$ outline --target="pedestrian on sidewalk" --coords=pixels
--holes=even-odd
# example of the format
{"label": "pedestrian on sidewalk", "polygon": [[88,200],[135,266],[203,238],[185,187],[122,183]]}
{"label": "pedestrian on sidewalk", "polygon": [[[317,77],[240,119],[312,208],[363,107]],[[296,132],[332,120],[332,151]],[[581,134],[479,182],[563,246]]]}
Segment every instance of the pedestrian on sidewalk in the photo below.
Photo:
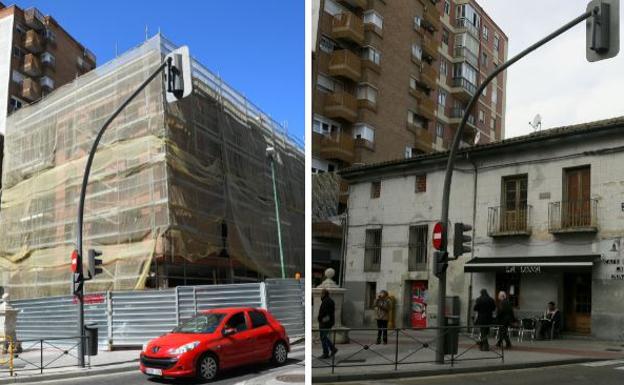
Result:
{"label": "pedestrian on sidewalk", "polygon": [[500,291],[498,297],[499,303],[497,309],[497,323],[499,326],[499,330],[498,339],[496,345],[498,348],[502,347],[503,340],[505,342],[506,349],[511,349],[512,345],[509,336],[509,328],[514,321],[515,321],[515,317],[513,312],[513,308],[507,296],[506,292]]}
{"label": "pedestrian on sidewalk", "polygon": [[493,314],[496,309],[495,301],[489,295],[486,289],[482,289],[480,297],[475,302],[474,311],[477,312],[477,317],[475,323],[476,326],[480,326],[480,337],[478,343],[481,351],[489,351],[489,345],[488,339],[489,333],[489,327],[493,322]]}
{"label": "pedestrian on sidewalk", "polygon": [[388,337],[387,336],[387,331],[389,319],[389,315],[391,306],[391,302],[386,290],[382,290],[379,294],[375,302],[376,318],[378,331],[377,338],[377,344],[381,344],[383,339],[383,344],[387,344]]}
{"label": "pedestrian on sidewalk", "polygon": [[331,298],[327,289],[323,289],[321,293],[321,303],[317,319],[319,323],[319,329],[321,344],[322,344],[323,354],[321,358],[326,359],[336,354],[337,350],[329,337],[330,332],[335,322],[335,303]]}

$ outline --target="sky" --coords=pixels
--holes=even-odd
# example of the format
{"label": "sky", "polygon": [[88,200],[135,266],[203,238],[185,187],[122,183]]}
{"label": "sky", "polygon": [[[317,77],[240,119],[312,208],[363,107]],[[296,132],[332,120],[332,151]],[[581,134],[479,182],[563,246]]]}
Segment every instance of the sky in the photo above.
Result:
{"label": "sky", "polygon": [[[508,69],[507,86],[506,138],[532,133],[533,129],[528,124],[538,112],[542,117],[542,129],[609,118],[624,115],[624,103],[620,97],[624,86],[624,48],[615,58],[592,63],[587,62],[585,55],[585,23],[583,22],[513,65]],[[509,58],[585,12],[589,0],[476,0],[509,37]],[[624,21],[624,6],[620,10],[620,19]]]}
{"label": "sky", "polygon": [[42,13],[52,15],[71,35],[96,54],[98,66],[114,58],[117,50],[119,54],[144,42],[147,28],[149,37],[160,31],[177,45],[189,45],[191,54],[212,71],[219,74],[225,81],[247,97],[256,105],[280,123],[286,122],[290,134],[303,142],[305,119],[305,95],[304,2],[286,0],[240,0],[236,1],[210,0],[134,0],[80,1],[58,0],[1,0],[6,5],[16,4],[24,9],[35,5]]}

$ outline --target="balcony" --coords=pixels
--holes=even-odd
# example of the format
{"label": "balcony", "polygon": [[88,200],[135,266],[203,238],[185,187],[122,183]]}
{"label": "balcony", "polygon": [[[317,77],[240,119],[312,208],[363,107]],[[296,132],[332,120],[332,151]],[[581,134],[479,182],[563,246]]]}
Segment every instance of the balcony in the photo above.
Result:
{"label": "balcony", "polygon": [[466,47],[462,46],[456,46],[454,50],[454,57],[462,59],[472,65],[473,67],[478,68],[479,64],[477,55],[475,54]]}
{"label": "balcony", "polygon": [[440,29],[440,13],[435,5],[432,4],[425,6],[425,11],[423,17],[423,27],[433,33],[434,32]]}
{"label": "balcony", "polygon": [[30,53],[24,56],[23,72],[33,77],[37,77],[41,75],[41,65],[40,61],[38,57]]}
{"label": "balcony", "polygon": [[355,54],[349,50],[342,49],[344,50],[337,50],[332,53],[329,64],[329,73],[331,76],[345,78],[358,82],[361,77],[361,65],[362,67],[361,59]]}
{"label": "balcony", "polygon": [[[467,119],[466,124],[462,133],[462,140],[468,143],[473,143],[478,129],[475,123],[475,119],[474,115],[469,115]],[[451,109],[450,119],[449,121],[451,129],[458,129],[464,114],[465,109],[456,107]]]}
{"label": "balcony", "polygon": [[32,53],[38,54],[43,51],[43,39],[40,34],[36,30],[31,29],[26,32],[26,35],[24,41],[24,45],[26,49]]}
{"label": "balcony", "polygon": [[[456,28],[463,30],[464,30],[472,35],[478,40],[480,39],[479,31],[477,27],[469,20],[465,18],[457,18],[456,21]],[[464,31],[456,31],[460,33]]]}
{"label": "balcony", "polygon": [[435,89],[437,86],[437,80],[438,76],[437,67],[430,65],[426,64],[421,67],[421,81],[427,88],[431,89]]}
{"label": "balcony", "polygon": [[581,200],[554,202],[549,203],[549,231],[554,234],[573,233],[594,233],[598,231],[597,222],[597,199],[587,199]]}
{"label": "balcony", "polygon": [[22,83],[22,87],[21,94],[23,98],[31,102],[40,99],[41,95],[41,87],[38,82],[30,78],[25,78]]}
{"label": "balcony", "polygon": [[423,58],[428,61],[431,62],[436,60],[438,56],[438,52],[439,42],[432,38],[428,37],[423,37],[422,44]]}
{"label": "balcony", "polygon": [[364,40],[364,28],[362,19],[354,14],[349,12],[346,12],[334,17],[332,25],[332,39],[348,41],[361,45]]}
{"label": "balcony", "polygon": [[468,103],[476,91],[476,86],[467,79],[462,77],[454,77],[452,83],[452,88],[451,92],[459,99],[465,102]]}
{"label": "balcony", "polygon": [[415,134],[415,138],[413,147],[420,152],[424,153],[428,153],[432,151],[433,138],[429,131],[426,127],[422,127],[424,128],[419,128],[414,130],[410,129],[411,132]]}
{"label": "balcony", "polygon": [[320,145],[320,154],[324,159],[333,160],[338,160],[349,164],[353,162],[354,156],[354,139],[350,136],[341,132],[334,132],[329,135],[325,135],[321,138]]}
{"label": "balcony", "polygon": [[339,0],[340,3],[351,6],[351,7],[363,9],[367,8],[367,0]]}
{"label": "balcony", "polygon": [[45,24],[45,18],[43,14],[39,10],[35,8],[29,8],[24,11],[25,24],[31,28],[38,30],[43,29]]}
{"label": "balcony", "polygon": [[493,237],[518,236],[527,236],[531,235],[532,230],[530,225],[531,221],[531,216],[532,206],[528,205],[520,205],[518,208],[509,209],[505,206],[489,207],[488,210],[488,236]]}
{"label": "balcony", "polygon": [[325,116],[332,119],[339,119],[353,123],[357,120],[357,99],[352,95],[345,92],[337,92],[327,96],[325,104],[324,113]]}

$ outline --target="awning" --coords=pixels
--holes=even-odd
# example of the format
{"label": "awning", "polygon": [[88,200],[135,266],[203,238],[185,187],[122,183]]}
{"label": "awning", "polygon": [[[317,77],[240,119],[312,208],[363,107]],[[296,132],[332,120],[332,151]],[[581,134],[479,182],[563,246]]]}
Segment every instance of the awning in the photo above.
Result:
{"label": "awning", "polygon": [[500,257],[474,258],[465,263],[464,268],[464,272],[499,272],[529,274],[539,274],[543,272],[582,271],[590,272],[595,261],[601,258],[599,254],[588,255],[552,256],[540,256]]}

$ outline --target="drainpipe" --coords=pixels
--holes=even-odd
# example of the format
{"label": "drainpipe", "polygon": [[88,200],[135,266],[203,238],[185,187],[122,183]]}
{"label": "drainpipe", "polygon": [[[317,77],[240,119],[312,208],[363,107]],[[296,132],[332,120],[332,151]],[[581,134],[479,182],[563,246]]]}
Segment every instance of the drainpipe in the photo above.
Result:
{"label": "drainpipe", "polygon": [[[471,158],[469,153],[466,154],[466,159],[472,164],[474,172],[473,195],[473,216],[472,221],[473,225],[472,232],[471,259],[474,259],[475,247],[476,225],[477,196],[478,174],[477,165],[475,161]],[[468,294],[467,313],[467,325],[471,327],[471,309],[473,281],[473,274],[474,273],[470,272],[470,277]]]}

